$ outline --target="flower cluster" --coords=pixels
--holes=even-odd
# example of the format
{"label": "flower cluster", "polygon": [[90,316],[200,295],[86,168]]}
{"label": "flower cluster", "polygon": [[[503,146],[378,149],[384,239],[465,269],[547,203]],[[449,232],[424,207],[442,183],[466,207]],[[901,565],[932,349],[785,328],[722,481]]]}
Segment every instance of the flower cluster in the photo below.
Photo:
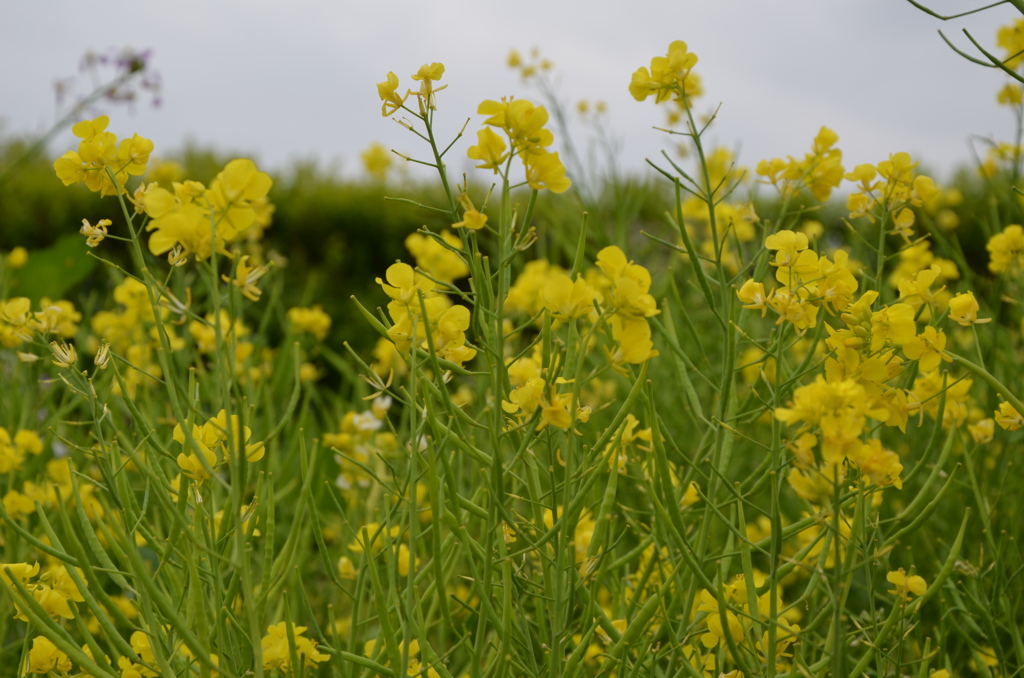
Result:
{"label": "flower cluster", "polygon": [[692,70],[698,61],[698,57],[689,51],[686,42],[678,40],[670,43],[666,56],[658,56],[651,59],[650,69],[641,66],[633,73],[629,89],[630,94],[638,101],[643,101],[651,96],[655,97],[656,104],[672,99],[683,109],[689,108],[693,99],[702,94],[701,78]]}
{"label": "flower cluster", "polygon": [[144,175],[148,160],[154,146],[152,142],[136,134],[130,139],[124,139],[118,144],[117,136],[106,131],[110,119],[104,115],[91,120],[81,121],[72,128],[73,134],[81,140],[77,151],[69,151],[54,162],[54,169],[65,186],[83,183],[91,190],[105,196],[116,195],[124,190],[128,177]]}
{"label": "flower cluster", "polygon": [[69,673],[72,669],[72,663],[65,653],[57,648],[46,636],[36,636],[33,640],[28,656],[27,672],[46,675],[55,670],[65,674]]}
{"label": "flower cluster", "polygon": [[1005,227],[1001,232],[997,233],[990,238],[986,246],[990,257],[989,270],[998,274],[1009,274],[1017,277],[1024,268],[1024,229],[1019,225],[1013,224]]}
{"label": "flower cluster", "polygon": [[[565,168],[560,159],[559,154],[548,149],[555,141],[551,131],[545,127],[549,118],[548,110],[525,99],[504,98],[500,101],[486,100],[479,105],[478,114],[489,116],[483,123],[488,126],[477,132],[477,144],[468,149],[468,157],[479,162],[476,167],[504,174],[504,166],[511,156],[518,155],[523,163],[528,185],[535,190],[549,189],[552,193],[563,193],[570,187],[571,181],[565,174]],[[503,130],[505,138],[498,134],[495,129]]]}
{"label": "flower cluster", "polygon": [[508,67],[519,72],[521,78],[525,81],[529,80],[541,73],[549,71],[553,68],[553,64],[549,59],[541,57],[539,50],[533,47],[528,54],[528,58],[524,58],[519,51],[514,49],[509,52],[506,62]]}
{"label": "flower cluster", "polygon": [[[114,288],[112,296],[117,305],[116,309],[97,311],[91,319],[91,330],[95,336],[91,342],[99,358],[101,347],[105,353],[122,356],[131,368],[124,370],[123,377],[129,396],[134,397],[138,386],[145,384],[154,385],[163,374],[158,355],[160,344],[156,317],[146,286],[134,278],[129,277]],[[172,351],[184,348],[184,340],[179,337],[171,324],[164,324],[164,331]],[[162,319],[171,319],[177,309],[168,297],[159,310]],[[115,392],[120,392],[120,385],[115,383]]]}
{"label": "flower cluster", "polygon": [[858,467],[865,478],[879,487],[891,485],[901,488],[900,474],[903,468],[896,454],[883,448],[879,439],[861,440],[870,420],[887,421],[890,415],[883,403],[868,398],[868,390],[854,379],[829,380],[819,375],[813,383],[797,388],[790,407],[776,409],[775,417],[786,424],[802,423],[790,445],[795,464],[789,475],[789,481],[799,496],[815,503],[832,496],[833,484],[845,478],[845,465],[848,461]]}
{"label": "flower cluster", "polygon": [[800,190],[807,189],[818,201],[824,201],[829,198],[833,189],[838,187],[844,177],[844,169],[842,165],[842,151],[834,146],[839,138],[835,132],[824,125],[812,143],[812,150],[800,160],[790,156],[786,159],[776,158],[760,161],[756,168],[757,175],[763,178],[763,182],[773,185],[784,198]]}
{"label": "flower cluster", "polygon": [[431,279],[417,272],[408,264],[396,263],[387,268],[384,280],[377,278],[377,282],[391,299],[387,309],[393,323],[387,331],[388,336],[401,353],[408,352],[415,344],[421,348],[432,347],[438,357],[460,366],[476,355],[476,350],[466,345],[466,333],[470,324],[470,313],[467,307],[460,305],[452,305],[447,296],[443,295]]}
{"label": "flower cluster", "polygon": [[866,217],[873,223],[878,219],[882,219],[884,225],[888,225],[885,220],[892,218],[891,229],[910,242],[916,218],[913,209],[919,207],[936,196],[938,191],[933,180],[925,175],[915,175],[916,164],[906,152],[898,152],[876,165],[860,164],[844,177],[856,183],[858,188],[848,197],[847,204],[851,218]]}
{"label": "flower cluster", "polygon": [[287,317],[290,326],[293,332],[310,334],[320,341],[324,340],[327,336],[331,326],[331,317],[323,311],[319,304],[308,308],[302,307],[294,307],[288,310]]}
{"label": "flower cluster", "polygon": [[747,280],[736,293],[746,309],[760,310],[763,317],[771,308],[778,316],[778,323],[788,322],[800,331],[817,326],[818,310],[823,307],[834,315],[850,303],[859,286],[848,255],[844,250],[837,250],[832,257],[820,256],[810,248],[806,233],[783,230],[765,238],[765,247],[776,254],[771,263],[776,270],[776,280],[782,285],[766,293],[764,284],[753,279]]}
{"label": "flower cluster", "polygon": [[[25,297],[14,297],[4,300],[0,298],[0,345],[9,348],[15,348],[26,342],[31,342],[37,333],[45,339],[52,335],[64,339],[71,339],[77,334],[78,326],[82,319],[81,314],[70,301],[64,300],[52,301],[45,297],[40,300],[38,311],[31,311],[32,301]],[[22,359],[33,360],[32,356],[25,354]]]}
{"label": "flower cluster", "polygon": [[294,675],[299,668],[292,665],[292,653],[294,652],[306,669],[315,669],[318,664],[327,660],[330,656],[318,651],[316,641],[307,638],[303,635],[308,628],[284,622],[280,622],[267,627],[267,635],[262,638],[260,643],[263,657],[263,669],[268,671],[276,669],[286,676]]}
{"label": "flower cluster", "polygon": [[35,431],[24,429],[17,430],[13,438],[6,428],[0,426],[0,473],[8,473],[18,470],[24,461],[27,454],[38,455],[43,451],[43,441]]}
{"label": "flower cluster", "polygon": [[528,378],[524,384],[513,389],[509,394],[509,399],[500,404],[505,414],[516,415],[519,423],[529,421],[539,410],[539,416],[536,430],[540,431],[550,425],[566,431],[576,420],[585,423],[590,419],[591,408],[579,405],[572,411],[573,395],[571,390],[559,390],[559,386],[565,387],[572,383],[559,376],[551,386],[541,375]]}
{"label": "flower cluster", "polygon": [[[232,415],[230,431],[226,410],[221,410],[217,416],[210,418],[204,425],[192,424],[190,440],[181,424],[176,424],[172,436],[174,441],[180,444],[183,450],[177,457],[177,463],[183,474],[188,477],[200,482],[211,477],[214,469],[220,464],[244,457],[249,462],[256,462],[263,458],[265,451],[264,442],[250,443],[251,429],[247,426],[242,426],[240,415]],[[232,453],[229,444],[235,449]]]}
{"label": "flower cluster", "polygon": [[[75,615],[70,602],[85,602],[71,575],[63,565],[56,565],[47,569],[41,576],[39,564],[16,563],[0,565],[0,580],[13,590],[15,586],[6,569],[25,587],[40,606],[53,618],[73,619]],[[23,621],[29,621],[21,608],[21,603],[15,603],[18,610],[17,618]],[[29,581],[39,575],[37,582]],[[19,598],[13,594],[16,601]]]}
{"label": "flower cluster", "polygon": [[1007,59],[1004,63],[1009,67],[1015,69],[1024,63],[1024,28],[1024,19],[1018,19],[1012,23],[1000,27],[997,32],[997,44],[1005,53],[1005,58]]}
{"label": "flower cluster", "polygon": [[406,237],[404,244],[413,257],[419,269],[435,280],[444,283],[450,283],[468,276],[470,271],[462,255],[458,253],[462,250],[462,240],[446,228],[440,234],[424,233],[413,233]]}
{"label": "flower cluster", "polygon": [[[683,256],[693,264],[711,267],[713,262],[720,258],[724,268],[731,273],[737,272],[741,266],[742,246],[757,239],[759,218],[751,203],[734,203],[722,201],[716,203],[713,210],[709,209],[706,201],[695,196],[690,196],[682,201],[681,208],[684,226],[690,241],[701,257],[691,257],[681,240],[678,244]],[[710,174],[712,190],[717,187],[724,193],[737,185],[743,168],[737,168],[730,162],[728,167],[723,167],[720,174]],[[727,156],[718,149],[713,155],[723,161]],[[716,226],[712,230],[712,218]]]}
{"label": "flower cluster", "polygon": [[392,168],[394,159],[393,155],[386,146],[378,142],[374,142],[370,146],[360,153],[360,159],[363,165],[364,170],[376,181],[383,182],[387,179],[389,172]]}
{"label": "flower cluster", "polygon": [[[729,583],[722,583],[718,594],[703,588],[700,593],[700,601],[695,611],[706,613],[703,619],[707,631],[700,638],[702,645],[709,649],[727,645],[731,641],[738,644],[745,642],[753,625],[753,613],[763,618],[768,616],[771,599],[771,591],[758,596],[752,596],[748,589],[750,585],[742,575],[738,575]],[[799,624],[793,623],[793,618],[798,616],[792,612],[779,618],[774,660],[779,668],[783,668],[785,659],[792,656],[786,652],[796,640],[800,629]],[[763,661],[768,644],[768,635],[766,631],[760,642],[756,643],[756,648]],[[761,586],[767,578],[755,572],[754,586]],[[750,610],[751,600],[756,601],[757,611]],[[781,596],[777,597],[778,608],[783,608]]]}
{"label": "flower cluster", "polygon": [[382,115],[386,117],[393,114],[404,107],[405,102],[411,94],[417,97],[419,104],[420,115],[424,115],[428,111],[436,108],[435,94],[448,86],[435,87],[435,83],[443,77],[445,68],[443,64],[436,62],[420,67],[416,73],[411,76],[414,81],[420,82],[420,89],[415,92],[408,89],[404,95],[399,92],[399,78],[392,72],[388,72],[386,80],[377,84],[378,94],[382,103]]}
{"label": "flower cluster", "polygon": [[650,293],[651,277],[647,269],[628,260],[619,247],[609,246],[598,252],[597,264],[609,281],[603,300],[604,309],[611,312],[609,323],[611,327],[613,340],[618,347],[611,354],[612,362],[616,364],[626,363],[640,364],[657,355],[653,347],[649,318],[659,313],[654,298]]}
{"label": "flower cluster", "polygon": [[387,457],[398,448],[397,439],[393,433],[383,429],[387,414],[393,401],[388,395],[373,399],[370,409],[359,412],[351,410],[342,415],[339,427],[323,435],[323,444],[336,452],[336,458],[340,471],[336,479],[336,485],[344,490],[349,490],[356,487],[369,487],[373,478],[367,470],[377,456]]}
{"label": "flower cluster", "polygon": [[150,184],[146,189],[142,204],[149,219],[146,229],[152,232],[148,243],[150,252],[156,255],[168,254],[168,259],[172,265],[182,265],[190,255],[200,260],[209,257],[214,251],[230,257],[226,244],[236,241],[251,227],[264,225],[269,218],[269,205],[266,198],[272,183],[268,174],[259,171],[250,159],[237,159],[229,162],[208,188],[198,181],[175,182],[170,190]]}

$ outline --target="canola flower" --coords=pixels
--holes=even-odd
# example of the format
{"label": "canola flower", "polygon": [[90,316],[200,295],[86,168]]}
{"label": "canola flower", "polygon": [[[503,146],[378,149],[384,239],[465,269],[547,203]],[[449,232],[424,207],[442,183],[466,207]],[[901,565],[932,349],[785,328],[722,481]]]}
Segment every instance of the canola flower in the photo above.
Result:
{"label": "canola flower", "polygon": [[272,183],[268,174],[258,171],[252,160],[238,159],[228,163],[208,188],[196,181],[175,182],[172,192],[160,186],[146,190],[145,213],[150,218],[145,230],[152,232],[148,242],[149,250],[154,255],[168,254],[171,263],[177,263],[191,256],[201,260],[209,257],[215,251],[226,256],[231,256],[225,246],[238,239],[248,229],[259,223],[266,205],[265,199]]}
{"label": "canola flower", "polygon": [[54,169],[65,186],[83,183],[91,190],[105,196],[115,195],[123,191],[129,177],[143,175],[154,147],[153,142],[136,134],[130,139],[124,139],[118,144],[117,136],[106,130],[109,124],[109,117],[103,115],[91,120],[80,121],[72,129],[73,134],[80,139],[78,150],[67,152],[54,163]]}
{"label": "canola flower", "polygon": [[[477,133],[477,144],[467,149],[468,158],[481,162],[476,167],[490,170],[504,176],[511,157],[518,155],[523,163],[526,174],[526,183],[532,188],[538,190],[547,189],[556,194],[565,192],[571,185],[557,151],[550,151],[549,147],[555,142],[551,131],[545,127],[550,117],[544,106],[538,106],[525,99],[504,98],[500,101],[486,100],[479,105],[477,114],[489,116],[483,123],[488,126]],[[501,130],[505,136],[498,134],[495,129]]]}
{"label": "canola flower", "polygon": [[[271,258],[258,244],[270,216],[270,178],[246,160],[231,161],[207,187],[168,167],[138,175],[140,141],[128,144],[123,166],[101,118],[78,125],[80,164],[62,163],[56,172],[118,198],[127,223],[83,222],[81,247],[125,245],[133,265],[115,269],[96,303],[9,296],[0,301],[0,344],[18,400],[0,398],[4,541],[15,561],[0,569],[11,632],[22,673],[101,675],[299,675],[356,670],[385,675],[623,675],[684,672],[692,675],[869,674],[1016,669],[1013,643],[972,620],[971,608],[986,609],[1000,629],[1016,628],[1014,557],[998,535],[1014,535],[1013,435],[1024,426],[1008,356],[1019,315],[950,243],[975,217],[938,224],[941,212],[958,206],[903,154],[847,172],[835,133],[823,126],[804,159],[765,160],[755,172],[781,199],[754,211],[736,158],[701,139],[697,58],[680,40],[634,75],[630,93],[668,104],[693,132],[686,142],[696,170],[664,169],[676,197],[666,220],[679,239],[619,237],[598,218],[568,225],[536,202],[546,187],[552,200],[570,187],[551,132],[555,109],[512,97],[479,105],[485,121],[466,154],[495,179],[494,201],[448,183],[435,117],[443,114],[444,65],[422,65],[404,93],[392,72],[377,88],[383,111],[425,138],[443,190],[416,232],[402,234],[408,258],[382,267],[372,304],[356,306],[376,335],[340,354],[332,340],[360,331],[308,297],[264,295]],[[816,208],[845,180],[855,182],[852,228],[877,229],[877,245],[840,228]],[[1010,296],[1017,285],[1012,226],[997,224],[989,269]],[[546,68],[539,56],[514,58],[528,81]]]}

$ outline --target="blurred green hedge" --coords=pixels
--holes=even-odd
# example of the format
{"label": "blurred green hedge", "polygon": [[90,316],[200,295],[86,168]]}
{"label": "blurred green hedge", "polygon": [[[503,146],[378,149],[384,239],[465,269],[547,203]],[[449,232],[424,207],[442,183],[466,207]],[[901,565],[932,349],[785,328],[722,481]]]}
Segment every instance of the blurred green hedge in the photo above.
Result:
{"label": "blurred green hedge", "polygon": [[[374,281],[395,259],[411,260],[403,244],[406,236],[425,224],[436,230],[447,226],[444,215],[387,199],[387,195],[441,207],[447,203],[437,183],[382,183],[378,181],[345,179],[311,161],[295,163],[283,172],[275,173],[271,199],[275,207],[273,224],[266,232],[263,245],[287,258],[287,266],[273,275],[284,277],[285,306],[320,303],[335,320],[331,344],[347,341],[364,350],[372,339],[349,297],[356,295],[371,309],[387,301]],[[572,257],[583,212],[588,212],[590,255],[609,242],[625,247],[632,257],[643,261],[649,251],[660,258],[672,253],[641,234],[645,232],[674,241],[663,216],[671,201],[671,186],[653,176],[645,180],[631,178],[595,191],[595,201],[587,204],[573,190],[561,196],[540,195],[534,220],[539,238],[535,255],[565,262]],[[63,236],[76,235],[83,219],[112,218],[115,231],[122,221],[115,198],[102,199],[82,186],[64,187],[46,157],[24,158],[29,144],[10,139],[0,144],[0,252],[22,245],[32,251],[54,246]],[[955,208],[960,221],[957,234],[967,260],[977,272],[987,270],[985,220],[992,210],[983,200],[983,184],[974,171],[961,170],[953,182],[964,198]],[[54,251],[42,277],[47,279],[26,287],[40,295],[62,282],[81,286],[86,290],[107,284],[100,267],[73,266],[67,252],[87,250],[66,242]],[[164,158],[182,165],[186,177],[207,182],[235,155],[189,146]],[[805,216],[825,223],[828,235],[824,248],[838,247],[850,237],[843,198],[838,196],[822,209]],[[764,189],[755,203],[758,213],[772,213],[773,195]],[[117,248],[101,246],[96,253],[117,260]],[[515,196],[524,209],[527,195]],[[14,172],[5,171],[18,162]]]}

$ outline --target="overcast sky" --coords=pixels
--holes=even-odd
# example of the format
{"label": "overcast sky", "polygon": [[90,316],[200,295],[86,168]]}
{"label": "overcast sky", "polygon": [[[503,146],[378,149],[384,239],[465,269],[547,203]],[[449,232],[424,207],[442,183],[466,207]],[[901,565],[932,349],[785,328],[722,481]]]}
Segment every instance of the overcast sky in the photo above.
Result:
{"label": "overcast sky", "polygon": [[[375,85],[391,69],[410,85],[409,75],[425,62],[442,61],[446,67],[438,117],[442,131],[453,133],[471,116],[470,137],[481,119],[474,112],[481,99],[535,96],[505,64],[508,50],[538,48],[554,62],[561,92],[569,102],[582,98],[607,100],[611,126],[623,142],[622,163],[629,168],[644,172],[643,158],[656,156],[667,140],[651,126],[663,124],[663,114],[652,102],[636,103],[626,91],[633,71],[665,51],[672,40],[683,39],[697,55],[706,93],[696,108],[705,112],[722,103],[712,140],[741,150],[741,161],[749,166],[768,156],[801,155],[824,123],[838,132],[846,166],[878,161],[901,149],[944,172],[970,159],[970,136],[1012,138],[1013,115],[995,104],[995,94],[1007,79],[1001,73],[969,64],[951,51],[936,33],[941,28],[963,49],[972,49],[961,29],[968,28],[981,44],[994,49],[996,27],[1020,16],[1010,5],[944,23],[923,14],[902,0],[620,0],[491,2],[482,0],[319,0],[177,0],[173,3],[0,0],[0,113],[4,134],[42,132],[54,121],[53,81],[76,73],[82,52],[126,46],[150,49],[163,81],[162,106],[112,109],[111,130],[121,135],[137,132],[154,140],[158,152],[179,148],[187,139],[252,156],[262,166],[278,169],[297,158],[314,158],[352,173],[359,167],[358,152],[375,140],[414,155],[424,150],[409,133],[381,115]],[[978,2],[934,0],[933,9],[949,13],[981,6]],[[50,147],[53,155],[73,147],[69,134]],[[450,162],[461,171],[469,137]]]}

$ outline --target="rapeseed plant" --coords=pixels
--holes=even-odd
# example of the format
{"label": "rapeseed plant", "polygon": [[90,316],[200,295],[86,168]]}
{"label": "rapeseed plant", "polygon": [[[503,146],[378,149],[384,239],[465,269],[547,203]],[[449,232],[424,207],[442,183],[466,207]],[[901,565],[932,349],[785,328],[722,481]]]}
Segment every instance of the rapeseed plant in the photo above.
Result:
{"label": "rapeseed plant", "polygon": [[[510,96],[481,102],[482,126],[464,152],[477,171],[453,185],[444,158],[456,145],[437,138],[449,76],[440,62],[418,68],[407,91],[391,71],[377,87],[382,109],[426,145],[425,159],[400,156],[436,170],[444,204],[423,206],[429,222],[403,239],[409,258],[381,268],[378,298],[353,301],[376,340],[371,356],[333,351],[334,318],[308,299],[289,307],[260,237],[272,222],[271,177],[246,158],[231,160],[208,185],[149,163],[155,144],[137,134],[118,142],[105,115],[75,124],[78,147],[53,163],[58,179],[116,199],[122,218],[82,222],[83,254],[124,246],[130,266],[106,259],[111,279],[102,303],[1,295],[0,328],[5,380],[22,395],[0,397],[3,549],[0,664],[21,674],[101,676],[556,676],[1010,675],[1024,665],[1013,436],[1024,424],[1016,364],[1019,311],[1003,301],[1020,283],[1020,202],[992,191],[992,217],[963,213],[955,190],[938,187],[906,152],[847,170],[836,132],[823,125],[803,158],[761,160],[749,182],[729,151],[705,145],[711,117],[695,111],[703,86],[687,43],[676,41],[623,84],[637,101],[660,104],[686,145],[688,162],[653,163],[672,202],[664,221],[671,235],[616,232],[584,215],[578,224],[552,223],[540,204],[582,189],[560,158],[572,158],[561,109]],[[957,234],[979,220],[987,233],[990,277],[965,254]],[[813,219],[845,180],[850,191],[842,224]],[[531,83],[553,65],[513,53],[508,63]],[[378,180],[389,172],[386,149],[373,147],[363,159]],[[11,252],[0,270],[0,291],[32,255]],[[1002,157],[984,175],[994,181],[1014,168]],[[1012,49],[1013,28],[999,35],[1000,46]],[[1010,89],[998,98],[1020,106]]]}

